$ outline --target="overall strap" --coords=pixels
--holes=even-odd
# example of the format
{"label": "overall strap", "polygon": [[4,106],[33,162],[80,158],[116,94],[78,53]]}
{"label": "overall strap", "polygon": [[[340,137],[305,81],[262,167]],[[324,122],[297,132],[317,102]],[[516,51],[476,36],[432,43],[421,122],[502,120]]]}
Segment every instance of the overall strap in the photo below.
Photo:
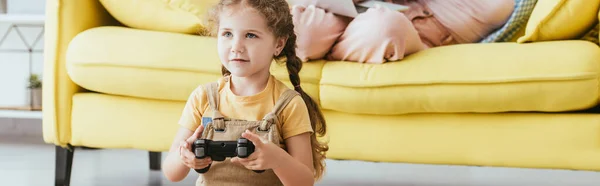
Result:
{"label": "overall strap", "polygon": [[208,99],[209,106],[213,112],[212,121],[214,128],[217,129],[221,130],[225,128],[224,120],[224,116],[219,112],[219,87],[218,82],[214,82],[207,84],[205,87],[205,91],[207,95]]}
{"label": "overall strap", "polygon": [[275,104],[272,111],[263,118],[263,121],[260,126],[259,130],[265,131],[269,129],[272,124],[274,124],[279,123],[277,115],[278,117],[284,109],[291,101],[294,97],[299,95],[298,91],[293,90],[289,89],[287,91],[283,92]]}

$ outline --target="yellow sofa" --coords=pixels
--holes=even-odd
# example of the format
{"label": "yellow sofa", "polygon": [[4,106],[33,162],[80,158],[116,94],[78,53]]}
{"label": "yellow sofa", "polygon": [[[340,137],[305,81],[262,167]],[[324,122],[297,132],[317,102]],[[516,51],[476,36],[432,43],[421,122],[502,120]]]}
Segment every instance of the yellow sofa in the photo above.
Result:
{"label": "yellow sofa", "polygon": [[[305,90],[319,102],[328,121],[329,158],[387,162],[408,162],[412,163],[571,169],[580,170],[600,170],[600,115],[596,112],[579,112],[597,106],[600,96],[600,48],[591,42],[576,40],[524,43],[465,44],[434,48],[411,55],[401,61],[377,65],[342,62],[313,61],[306,64],[300,73]],[[48,0],[47,5],[47,16],[45,45],[43,135],[46,142],[56,145],[56,185],[68,185],[70,176],[74,147],[113,148],[128,148],[149,151],[151,169],[160,169],[160,152],[167,151],[178,126],[177,122],[186,100],[191,91],[200,84],[214,81],[220,77],[220,64],[217,56],[215,39],[198,35],[130,28],[116,21],[98,0]],[[276,77],[288,83],[285,67],[274,65],[272,71]]]}

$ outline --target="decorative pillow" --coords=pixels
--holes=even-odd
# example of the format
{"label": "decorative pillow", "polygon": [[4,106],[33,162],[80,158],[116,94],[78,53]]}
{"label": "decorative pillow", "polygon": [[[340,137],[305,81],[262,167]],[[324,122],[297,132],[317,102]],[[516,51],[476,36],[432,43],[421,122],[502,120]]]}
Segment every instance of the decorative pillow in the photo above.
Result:
{"label": "decorative pillow", "polygon": [[526,26],[525,35],[519,38],[517,42],[522,43],[529,42],[558,40],[575,39],[583,34],[591,28],[596,21],[600,4],[600,0],[538,0],[538,1]]}
{"label": "decorative pillow", "polygon": [[514,10],[509,19],[503,26],[486,37],[480,41],[481,43],[504,42],[509,42],[527,22],[534,8],[536,3],[539,0],[515,0],[515,6]]}
{"label": "decorative pillow", "polygon": [[197,34],[202,32],[204,28],[203,24],[206,18],[209,9],[219,1],[217,0],[99,0],[112,16],[123,24],[129,27],[140,29],[158,31],[192,34]]}
{"label": "decorative pillow", "polygon": [[344,18],[325,11],[324,9],[318,8],[313,5],[309,5],[305,7],[301,5],[294,5],[292,8],[291,13],[293,17],[294,30],[297,36],[297,43],[296,54],[301,60],[305,62],[310,60],[321,59],[328,53],[337,40],[343,33],[349,21]]}

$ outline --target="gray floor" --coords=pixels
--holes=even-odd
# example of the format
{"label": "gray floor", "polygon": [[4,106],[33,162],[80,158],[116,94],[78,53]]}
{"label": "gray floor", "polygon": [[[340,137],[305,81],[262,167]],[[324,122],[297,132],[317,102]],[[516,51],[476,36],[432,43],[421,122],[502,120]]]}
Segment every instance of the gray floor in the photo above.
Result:
{"label": "gray floor", "polygon": [[[594,172],[559,170],[545,170],[479,167],[420,165],[328,160],[328,171],[325,178],[316,185],[390,185],[413,186],[476,186],[525,185],[529,186],[538,185],[574,186],[579,185],[585,186],[600,185],[600,172]],[[85,150],[77,149],[74,158],[72,185],[77,186],[165,186],[194,185],[194,180],[198,176],[192,173],[183,182],[171,183],[165,179],[159,171],[149,171],[147,152],[135,150]],[[43,144],[40,137],[31,136],[19,137],[3,134],[0,138],[0,186],[48,186],[53,185],[54,158],[54,146]]]}

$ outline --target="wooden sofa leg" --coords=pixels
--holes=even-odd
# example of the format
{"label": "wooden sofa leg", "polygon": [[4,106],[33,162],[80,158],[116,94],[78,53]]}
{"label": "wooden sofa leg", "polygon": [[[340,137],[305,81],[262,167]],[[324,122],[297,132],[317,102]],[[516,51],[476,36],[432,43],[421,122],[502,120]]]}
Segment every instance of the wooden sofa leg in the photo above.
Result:
{"label": "wooden sofa leg", "polygon": [[160,170],[161,168],[161,152],[155,152],[149,151],[149,157],[150,169],[153,170]]}
{"label": "wooden sofa leg", "polygon": [[60,146],[56,146],[55,149],[55,155],[56,153],[55,162],[55,186],[68,186],[70,185],[70,181],[72,166],[73,157],[74,153],[74,148],[70,146],[67,147],[69,148],[64,148]]}

